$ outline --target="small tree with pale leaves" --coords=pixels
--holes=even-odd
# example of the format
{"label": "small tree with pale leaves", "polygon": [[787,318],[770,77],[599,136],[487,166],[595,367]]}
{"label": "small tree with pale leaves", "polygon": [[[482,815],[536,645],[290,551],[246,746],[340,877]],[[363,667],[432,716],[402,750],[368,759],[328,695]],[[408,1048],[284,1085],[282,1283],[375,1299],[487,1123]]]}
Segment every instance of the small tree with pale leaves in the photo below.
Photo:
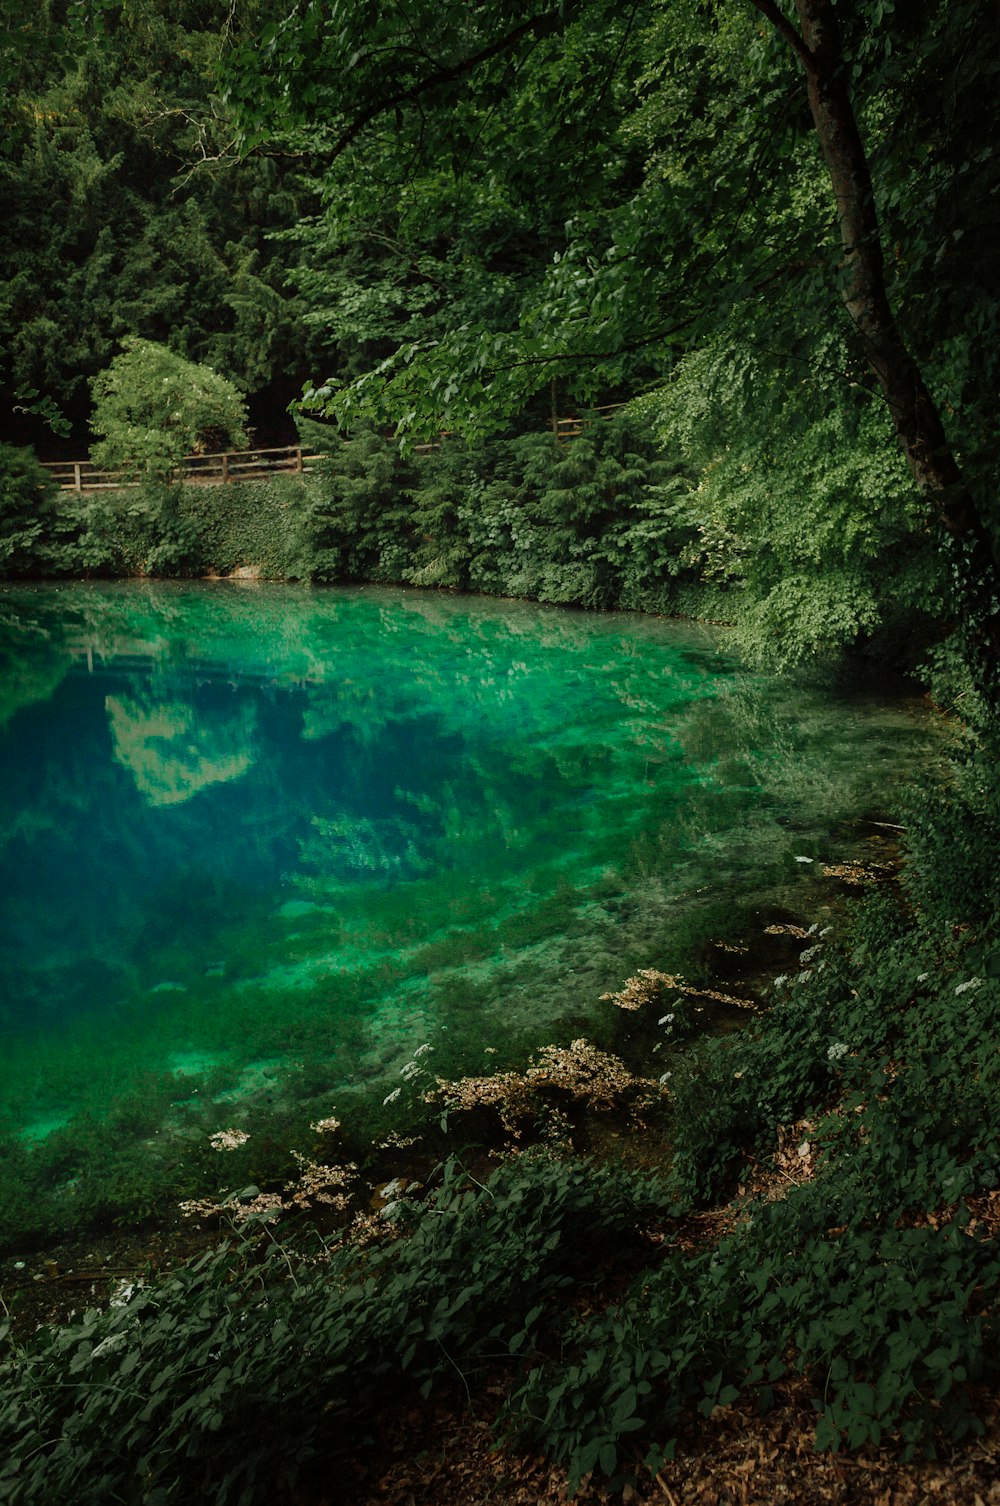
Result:
{"label": "small tree with pale leaves", "polygon": [[90,455],[95,465],[133,477],[166,480],[186,455],[243,447],[247,444],[245,396],[231,381],[209,367],[189,362],[166,347],[137,337],[126,337],[122,353],[91,383],[95,409],[90,425],[100,440]]}

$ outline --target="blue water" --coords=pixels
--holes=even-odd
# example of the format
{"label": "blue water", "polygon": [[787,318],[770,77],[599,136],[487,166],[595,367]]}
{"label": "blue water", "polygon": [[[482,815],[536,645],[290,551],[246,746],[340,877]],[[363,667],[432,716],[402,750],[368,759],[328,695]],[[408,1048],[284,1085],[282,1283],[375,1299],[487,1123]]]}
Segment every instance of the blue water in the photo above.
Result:
{"label": "blue water", "polygon": [[34,1146],[70,1123],[103,1123],[139,1090],[169,1105],[171,1081],[234,1114],[268,1093],[322,1112],[384,1093],[418,1044],[431,1044],[441,1070],[477,1070],[551,1040],[608,1029],[602,995],[643,965],[675,970],[712,929],[738,928],[767,904],[806,909],[821,861],[850,855],[855,818],[881,810],[904,772],[927,754],[929,731],[918,709],[877,687],[839,692],[824,684],[773,679],[740,669],[719,630],[621,615],[595,616],[521,604],[377,589],[315,590],[223,584],[8,588],[0,593],[0,971],[0,1123]]}

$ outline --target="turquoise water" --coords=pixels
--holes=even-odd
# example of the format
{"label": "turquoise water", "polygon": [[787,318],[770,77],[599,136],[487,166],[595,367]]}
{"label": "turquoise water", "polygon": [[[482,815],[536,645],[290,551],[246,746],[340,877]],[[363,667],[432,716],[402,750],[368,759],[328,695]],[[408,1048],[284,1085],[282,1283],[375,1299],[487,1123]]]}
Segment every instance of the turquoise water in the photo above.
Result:
{"label": "turquoise water", "polygon": [[[819,861],[851,855],[851,819],[883,810],[901,774],[926,752],[929,730],[913,706],[856,685],[852,692],[746,673],[727,655],[721,631],[623,615],[594,616],[522,604],[378,589],[324,590],[224,584],[9,588],[0,592],[0,912],[0,1109],[3,1127],[28,1145],[49,1141],[71,1123],[105,1120],[138,1091],[163,1108],[197,1093],[226,1124],[265,1098],[297,1099],[318,1113],[387,1094],[417,1046],[431,1045],[437,1071],[477,1071],[557,1038],[609,1030],[605,993],[641,966],[676,969],[707,934],[738,926],[764,905],[805,906]],[[147,1142],[160,1130],[151,1111],[119,1131]]]}

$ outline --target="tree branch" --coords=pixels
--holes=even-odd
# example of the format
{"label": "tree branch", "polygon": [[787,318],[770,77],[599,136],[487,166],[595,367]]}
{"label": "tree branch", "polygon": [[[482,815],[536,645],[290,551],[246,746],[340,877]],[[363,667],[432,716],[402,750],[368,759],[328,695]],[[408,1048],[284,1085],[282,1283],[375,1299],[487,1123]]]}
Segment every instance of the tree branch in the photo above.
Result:
{"label": "tree branch", "polygon": [[331,161],[339,156],[373,120],[379,116],[444,84],[452,82],[473,71],[483,63],[510,50],[527,35],[533,33],[537,36],[555,31],[565,21],[565,13],[556,8],[531,18],[505,35],[473,54],[420,79],[408,87],[373,104],[359,115],[334,143],[328,154]]}
{"label": "tree branch", "polygon": [[797,55],[808,73],[814,72],[815,67],[814,56],[796,29],[779,10],[774,0],[750,0],[751,4],[763,15]]}
{"label": "tree branch", "polygon": [[563,362],[595,363],[614,359],[619,355],[637,352],[690,328],[696,321],[697,316],[692,315],[673,325],[664,327],[622,344],[619,348],[601,351],[553,352],[542,355],[527,356],[487,368],[487,374],[493,376],[499,373],[535,366],[542,366]]}

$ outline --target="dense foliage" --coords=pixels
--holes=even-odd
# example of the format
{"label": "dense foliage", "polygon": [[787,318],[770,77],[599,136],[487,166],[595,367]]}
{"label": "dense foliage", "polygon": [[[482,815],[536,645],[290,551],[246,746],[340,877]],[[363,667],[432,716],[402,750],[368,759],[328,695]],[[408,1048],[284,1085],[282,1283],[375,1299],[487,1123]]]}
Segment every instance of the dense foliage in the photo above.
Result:
{"label": "dense foliage", "polygon": [[124,351],[93,381],[94,411],[90,424],[100,440],[91,453],[96,466],[121,473],[126,479],[137,477],[168,479],[185,455],[241,448],[248,442],[245,432],[246,413],[242,395],[232,383],[211,369],[188,362],[165,347],[131,336],[123,340]]}
{"label": "dense foliage", "polygon": [[529,1160],[500,1170],[483,1186],[449,1163],[441,1186],[419,1215],[400,1214],[413,1228],[406,1238],[363,1251],[348,1246],[292,1263],[281,1247],[225,1246],[158,1287],[136,1291],[106,1314],[95,1310],[0,1367],[5,1396],[0,1403],[0,1483],[11,1506],[50,1494],[76,1506],[114,1499],[175,1501],[198,1497],[247,1506],[271,1500],[276,1487],[294,1485],[311,1466],[349,1457],[379,1408],[419,1387],[424,1395],[462,1381],[502,1354],[529,1350],[558,1320],[559,1303],[590,1282],[595,1255],[636,1239],[660,1202],[655,1183],[593,1168]]}
{"label": "dense foliage", "polygon": [[[529,7],[421,5],[402,13],[267,3],[176,11],[153,0],[127,7],[110,3],[22,18],[10,31],[10,131],[1,162],[18,215],[5,229],[9,306],[0,319],[10,401],[40,417],[62,406],[78,423],[88,413],[87,387],[136,336],[215,369],[250,394],[251,419],[280,423],[273,400],[293,369],[314,376],[306,402],[357,435],[339,470],[368,466],[364,519],[334,481],[289,549],[300,577],[416,580],[596,605],[677,605],[676,576],[728,593],[724,610],[756,654],[794,659],[872,639],[903,655],[962,626],[967,659],[996,634],[993,584],[997,288],[994,256],[997,153],[973,103],[995,89],[996,17],[977,4],[863,5],[840,16],[842,49],[879,219],[876,250],[897,327],[942,414],[961,478],[930,480],[914,459],[852,306],[828,166],[818,146],[797,59],[768,4],[643,3],[626,12],[600,1],[535,15]],[[552,414],[630,398],[659,443],[661,475],[630,475],[627,527],[611,502],[580,510],[565,481],[592,460],[545,456],[541,436]],[[408,470],[380,444],[388,428],[405,442],[460,428],[475,441],[468,456]],[[198,570],[198,551],[179,551],[171,532],[146,568]],[[481,436],[506,428],[511,444],[491,470]],[[523,479],[545,501],[543,517],[522,518]],[[800,0],[801,15],[829,10],[825,0]]]}
{"label": "dense foliage", "polygon": [[[477,435],[555,390],[584,403],[650,385],[670,452],[695,471],[690,521],[708,530],[711,566],[749,587],[752,634],[817,637],[822,618],[832,644],[869,632],[878,619],[871,576],[856,552],[890,558],[915,612],[966,620],[965,649],[972,660],[986,638],[996,659],[994,443],[988,409],[995,391],[994,163],[971,100],[994,85],[993,16],[974,3],[838,8],[842,33],[811,53],[774,5],[641,4],[626,12],[599,2],[536,14],[528,7],[430,5],[373,18],[364,7],[289,9],[276,0],[229,63],[228,96],[249,140],[285,139],[328,159],[316,185],[325,210],[298,230],[309,319],[340,339],[355,310],[353,353],[307,394],[308,405],[346,422],[391,423],[403,438],[459,427]],[[799,58],[836,88],[844,127],[861,134],[850,172],[833,160],[798,71]],[[798,0],[800,24],[833,26],[828,0]],[[901,412],[907,390],[920,390],[919,413]]]}
{"label": "dense foliage", "polygon": [[51,530],[56,488],[31,451],[0,443],[0,567],[5,576],[29,573],[44,559],[45,543]]}
{"label": "dense foliage", "polygon": [[[585,422],[581,436],[561,443],[543,431],[467,445],[455,438],[428,453],[404,455],[393,441],[367,431],[344,443],[307,421],[302,428],[327,450],[302,478],[283,477],[211,487],[175,484],[156,476],[195,443],[176,425],[160,429],[115,422],[117,440],[92,452],[107,464],[145,466],[147,480],[139,489],[56,495],[42,521],[11,508],[0,529],[19,574],[213,576],[243,570],[267,579],[396,583],[472,591],[603,610],[622,609],[701,616],[735,623],[745,652],[764,662],[789,664],[867,642],[884,656],[912,666],[935,638],[936,555],[907,524],[913,501],[897,458],[864,433],[844,439],[844,461],[835,469],[823,463],[824,443],[844,436],[836,424],[814,440],[815,478],[807,500],[800,496],[811,449],[792,435],[765,472],[750,473],[727,453],[700,483],[693,440],[684,463],[658,441],[657,419],[627,409]],[[783,525],[756,532],[783,488],[789,504]],[[885,500],[886,471],[901,491],[893,511]],[[895,545],[888,561],[883,550],[889,536]]]}
{"label": "dense foliage", "polygon": [[8,77],[0,110],[0,186],[5,208],[0,234],[0,417],[4,438],[46,446],[46,421],[71,432],[74,454],[86,453],[91,380],[109,365],[127,335],[159,342],[189,360],[214,366],[251,392],[276,391],[283,406],[307,370],[295,305],[285,293],[282,266],[267,233],[293,221],[307,198],[296,191],[282,161],[260,155],[240,166],[232,158],[230,128],[213,94],[227,5],[141,0],[137,3],[26,7],[10,16],[11,49],[0,46]]}

